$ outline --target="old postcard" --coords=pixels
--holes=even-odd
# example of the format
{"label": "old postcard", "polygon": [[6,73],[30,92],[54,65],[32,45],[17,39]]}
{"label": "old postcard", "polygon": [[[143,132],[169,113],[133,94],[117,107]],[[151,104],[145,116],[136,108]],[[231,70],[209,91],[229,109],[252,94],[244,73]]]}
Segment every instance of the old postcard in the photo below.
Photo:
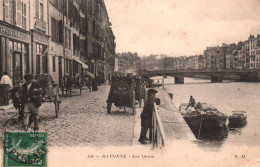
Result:
{"label": "old postcard", "polygon": [[259,112],[260,88],[260,0],[257,0],[143,0],[0,0],[0,153],[0,166],[7,167],[37,166],[42,167],[71,166],[110,167],[173,167],[177,166],[192,167],[228,167],[232,166],[247,167],[260,167],[260,116]]}

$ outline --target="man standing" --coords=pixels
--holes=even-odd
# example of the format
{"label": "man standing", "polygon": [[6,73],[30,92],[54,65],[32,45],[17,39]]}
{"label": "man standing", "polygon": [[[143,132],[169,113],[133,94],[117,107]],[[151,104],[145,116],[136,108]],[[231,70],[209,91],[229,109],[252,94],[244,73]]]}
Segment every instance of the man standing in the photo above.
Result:
{"label": "man standing", "polygon": [[154,105],[156,98],[156,93],[158,93],[159,92],[153,89],[149,89],[148,92],[147,98],[145,102],[143,110],[141,114],[141,132],[139,140],[142,144],[146,144],[146,142],[145,140],[147,139],[146,135],[149,128],[149,140],[152,141],[152,119],[154,107]]}
{"label": "man standing", "polygon": [[5,105],[9,105],[9,93],[10,89],[14,88],[13,87],[12,82],[9,76],[8,77],[8,72],[4,72],[4,74],[1,79],[0,84],[5,84],[5,86],[3,88],[3,94],[2,98],[4,106]]}
{"label": "man standing", "polygon": [[27,74],[23,77],[26,81],[26,82],[22,87],[22,91],[21,95],[22,99],[22,103],[24,106],[24,112],[25,116],[24,121],[24,127],[26,131],[27,129],[27,128],[31,126],[32,123],[34,123],[34,130],[38,130],[39,129],[38,124],[38,119],[39,109],[41,105],[41,101],[42,99],[41,97],[42,89],[38,83],[37,82],[33,82],[33,75],[31,74]]}
{"label": "man standing", "polygon": [[12,82],[9,76],[8,77],[8,72],[4,72],[4,74],[1,79],[0,83],[4,84],[8,84],[10,87],[11,89],[13,87]]}
{"label": "man standing", "polygon": [[109,72],[108,76],[109,86],[111,83],[111,76]]}

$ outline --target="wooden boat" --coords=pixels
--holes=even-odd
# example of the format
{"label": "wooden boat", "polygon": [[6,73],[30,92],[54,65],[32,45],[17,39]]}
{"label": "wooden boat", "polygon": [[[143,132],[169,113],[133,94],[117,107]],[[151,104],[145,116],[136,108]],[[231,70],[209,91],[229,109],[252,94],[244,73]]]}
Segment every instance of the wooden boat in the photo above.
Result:
{"label": "wooden boat", "polygon": [[207,129],[211,129],[213,130],[217,128],[221,128],[225,126],[227,118],[228,118],[224,113],[220,112],[214,107],[210,105],[205,103],[201,103],[201,106],[203,106],[199,109],[194,109],[197,107],[191,107],[187,108],[188,103],[182,103],[179,108],[179,110],[181,113],[183,117],[189,126],[196,129],[206,128]]}
{"label": "wooden boat", "polygon": [[232,111],[231,116],[230,115],[228,119],[229,121],[229,126],[242,126],[246,124],[247,122],[247,113],[244,111]]}

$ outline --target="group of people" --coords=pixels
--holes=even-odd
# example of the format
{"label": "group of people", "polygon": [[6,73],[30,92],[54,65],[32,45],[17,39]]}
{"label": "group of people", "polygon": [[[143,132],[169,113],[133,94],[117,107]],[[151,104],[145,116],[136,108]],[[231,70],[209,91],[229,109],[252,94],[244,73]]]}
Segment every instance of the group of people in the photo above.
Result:
{"label": "group of people", "polygon": [[14,101],[14,106],[21,108],[19,109],[19,113],[18,120],[22,123],[22,127],[25,131],[26,130],[33,125],[32,129],[36,131],[39,129],[38,122],[39,109],[41,105],[42,99],[41,95],[43,90],[39,83],[34,80],[34,75],[29,73],[24,75],[24,78],[26,82],[24,84],[20,83],[14,89],[12,85],[11,79],[9,77],[7,72],[4,72],[4,74],[1,79],[1,83],[8,84],[9,84],[12,89],[17,95],[18,96],[14,95],[12,96],[18,101]]}

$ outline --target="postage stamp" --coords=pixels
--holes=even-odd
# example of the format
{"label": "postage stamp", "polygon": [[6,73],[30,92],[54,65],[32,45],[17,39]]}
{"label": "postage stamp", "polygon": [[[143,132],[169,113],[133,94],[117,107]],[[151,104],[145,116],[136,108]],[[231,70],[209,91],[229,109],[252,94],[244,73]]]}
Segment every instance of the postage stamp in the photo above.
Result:
{"label": "postage stamp", "polygon": [[47,133],[45,132],[4,132],[4,155],[3,166],[6,167],[17,167],[21,166],[38,167],[46,167],[47,165]]}

